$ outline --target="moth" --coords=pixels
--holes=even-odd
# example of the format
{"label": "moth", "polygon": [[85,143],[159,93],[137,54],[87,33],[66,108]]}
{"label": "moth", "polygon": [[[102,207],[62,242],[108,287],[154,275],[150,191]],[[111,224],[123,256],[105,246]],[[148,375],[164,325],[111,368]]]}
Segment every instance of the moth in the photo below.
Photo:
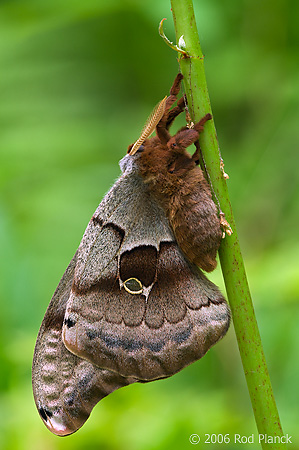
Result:
{"label": "moth", "polygon": [[[185,98],[177,99],[183,75],[178,74],[168,96],[161,101],[138,140],[128,148],[128,153],[120,162],[122,174],[106,195],[91,218],[78,249],[60,281],[48,307],[38,335],[34,354],[32,374],[34,398],[41,418],[50,431],[61,436],[68,435],[79,429],[87,419],[97,402],[115,390],[136,382],[147,382],[169,377],[203,356],[211,346],[224,336],[229,326],[230,312],[226,301],[216,286],[206,278],[202,271],[212,271],[216,266],[216,255],[222,236],[219,217],[207,182],[199,165],[199,151],[198,136],[211,116],[207,114],[192,128],[184,127],[172,137],[169,132],[170,125],[185,108]],[[195,153],[191,156],[185,149],[195,143]],[[157,136],[149,137],[155,129]]]}

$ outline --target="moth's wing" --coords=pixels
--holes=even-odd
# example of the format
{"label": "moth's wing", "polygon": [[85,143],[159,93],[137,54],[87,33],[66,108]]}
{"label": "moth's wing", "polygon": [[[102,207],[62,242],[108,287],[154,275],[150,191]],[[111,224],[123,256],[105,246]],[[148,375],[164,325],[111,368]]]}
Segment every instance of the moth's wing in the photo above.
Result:
{"label": "moth's wing", "polygon": [[96,367],[89,362],[76,356],[67,350],[63,343],[61,334],[67,299],[68,299],[73,281],[74,271],[77,258],[77,253],[70,263],[57,288],[50,303],[42,323],[38,336],[34,354],[32,373],[32,380],[34,397],[39,414],[49,430],[55,434],[63,436],[73,433],[84,424],[93,408],[98,401],[116,389],[134,382],[135,380],[123,377],[113,372]]}
{"label": "moth's wing", "polygon": [[[108,369],[124,376],[132,376],[142,380],[152,380],[172,375],[199,358],[227,332],[230,317],[229,308],[219,290],[198,269],[187,262],[174,239],[164,213],[150,195],[140,177],[131,175],[121,179],[118,202],[112,197],[113,208],[107,195],[105,209],[100,207],[88,226],[80,246],[73,284],[67,306],[63,329],[64,343],[69,350],[102,368]],[[141,294],[130,294],[122,285],[132,277],[141,282],[143,290]]]}

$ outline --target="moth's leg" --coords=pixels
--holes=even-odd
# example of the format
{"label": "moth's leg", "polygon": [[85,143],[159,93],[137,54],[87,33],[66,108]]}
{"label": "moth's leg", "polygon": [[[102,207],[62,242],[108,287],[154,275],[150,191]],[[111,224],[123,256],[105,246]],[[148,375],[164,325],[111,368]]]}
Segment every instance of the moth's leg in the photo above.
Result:
{"label": "moth's leg", "polygon": [[170,108],[177,99],[177,95],[178,95],[180,89],[180,85],[183,78],[183,76],[180,72],[176,77],[172,86],[170,90],[170,94],[167,98],[166,100],[165,111],[163,116],[158,124],[156,128],[156,131],[157,135],[162,143],[166,144],[169,140],[171,136],[168,131],[167,122]]}
{"label": "moth's leg", "polygon": [[177,96],[180,90],[180,87],[183,76],[181,73],[178,73],[170,90],[170,95],[167,97],[166,102],[165,111],[163,116],[160,122],[165,121],[164,126],[165,126],[169,111],[174,102],[177,100]]}
{"label": "moth's leg", "polygon": [[197,141],[199,136],[199,133],[203,131],[205,123],[212,118],[211,114],[206,114],[201,120],[194,125],[194,128],[190,129],[185,127],[176,133],[176,135],[171,138],[167,144],[169,148],[176,149],[174,148],[180,149],[184,149],[188,147]]}
{"label": "moth's leg", "polygon": [[193,155],[192,156],[192,160],[196,163],[194,164],[199,165],[199,163],[202,158],[201,148],[200,147],[198,139],[195,143],[196,149]]}
{"label": "moth's leg", "polygon": [[[200,145],[198,140],[194,142],[196,149],[193,155],[192,156],[192,160],[196,163],[194,164],[199,165],[200,161],[203,163],[203,157]],[[211,113],[210,115],[209,113],[205,115],[194,127],[198,132],[199,133],[204,130],[204,125],[207,121],[212,119]]]}
{"label": "moth's leg", "polygon": [[185,108],[185,95],[178,100],[177,105],[178,106],[176,106],[168,112],[168,114],[166,124],[166,128],[169,129],[171,125],[177,116],[183,112]]}
{"label": "moth's leg", "polygon": [[198,140],[199,134],[197,130],[193,129],[183,128],[183,129],[179,131],[172,137],[171,138],[167,144],[169,148],[170,148],[176,151],[185,149]]}
{"label": "moth's leg", "polygon": [[176,77],[170,90],[170,95],[172,95],[177,96],[180,90],[181,82],[183,78],[183,75],[180,73],[178,73]]}
{"label": "moth's leg", "polygon": [[204,125],[207,121],[212,119],[212,115],[209,113],[208,113],[198,122],[194,125],[194,129],[199,133],[203,131],[204,129]]}
{"label": "moth's leg", "polygon": [[160,123],[164,120],[162,118],[159,123],[156,127],[156,133],[160,141],[164,144],[166,144],[169,140],[171,137],[171,136],[166,127],[165,123]]}

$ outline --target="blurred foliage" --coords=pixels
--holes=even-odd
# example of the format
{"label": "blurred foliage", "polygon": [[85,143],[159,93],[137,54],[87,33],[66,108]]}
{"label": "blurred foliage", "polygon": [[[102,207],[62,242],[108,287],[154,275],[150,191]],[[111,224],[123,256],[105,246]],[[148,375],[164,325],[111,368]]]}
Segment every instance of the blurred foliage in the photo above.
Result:
{"label": "blurred foliage", "polygon": [[[144,385],[131,386],[114,393],[98,404],[85,426],[73,436],[66,438],[53,437],[43,425],[35,409],[31,391],[31,361],[37,331],[50,298],[77,245],[94,210],[119,173],[117,162],[136,138],[153,106],[167,93],[178,68],[176,56],[159,38],[157,30],[160,19],[167,17],[164,29],[169,39],[174,40],[170,3],[166,1],[111,0],[107,2],[91,0],[2,0],[0,4],[0,235],[1,256],[0,375],[0,449],[7,450],[100,449],[104,450],[127,449],[133,450],[190,448],[189,435],[196,432],[204,439],[204,433],[257,435],[233,330],[201,360],[170,379]],[[298,240],[298,98],[298,2],[292,0],[194,1],[202,47],[206,56],[206,72],[220,145],[229,175],[229,188],[265,351],[284,431],[292,436],[292,449],[299,449],[298,414],[299,395],[298,330],[299,295]],[[239,448],[233,443],[225,445],[200,443],[197,448]],[[220,269],[210,277],[223,288]],[[259,448],[257,444],[243,444],[242,448]]]}

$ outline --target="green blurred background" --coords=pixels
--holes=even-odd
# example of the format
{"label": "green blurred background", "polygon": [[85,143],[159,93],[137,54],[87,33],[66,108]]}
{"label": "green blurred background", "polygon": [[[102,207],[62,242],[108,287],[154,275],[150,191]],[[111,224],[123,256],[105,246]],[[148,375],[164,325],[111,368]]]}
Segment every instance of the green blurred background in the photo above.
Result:
{"label": "green blurred background", "polygon": [[[157,32],[159,21],[167,16],[164,28],[169,40],[175,40],[169,1],[99,0],[2,0],[0,4],[0,269],[1,273],[0,356],[0,450],[102,449],[107,450],[187,449],[192,447],[188,440],[190,434],[197,433],[204,441],[205,433],[250,435],[257,434],[232,325],[227,336],[200,361],[168,380],[133,386],[117,391],[99,403],[82,429],[69,438],[54,437],[43,425],[34,406],[31,389],[31,363],[35,339],[47,305],[58,282],[80,241],[86,225],[101,199],[119,174],[118,161],[125,153],[127,146],[135,140],[153,106],[166,94],[178,70],[176,54],[164,44]],[[298,19],[299,5],[296,0],[243,0],[194,0],[213,111],[226,171],[230,174],[229,189],[263,343],[284,432],[292,436],[291,449],[299,449],[299,411],[298,314],[299,310],[298,225],[298,128],[299,110]],[[196,448],[216,448],[237,449],[240,445],[199,444]],[[210,276],[224,290],[220,269]],[[241,446],[252,450],[260,447],[255,443]]]}

